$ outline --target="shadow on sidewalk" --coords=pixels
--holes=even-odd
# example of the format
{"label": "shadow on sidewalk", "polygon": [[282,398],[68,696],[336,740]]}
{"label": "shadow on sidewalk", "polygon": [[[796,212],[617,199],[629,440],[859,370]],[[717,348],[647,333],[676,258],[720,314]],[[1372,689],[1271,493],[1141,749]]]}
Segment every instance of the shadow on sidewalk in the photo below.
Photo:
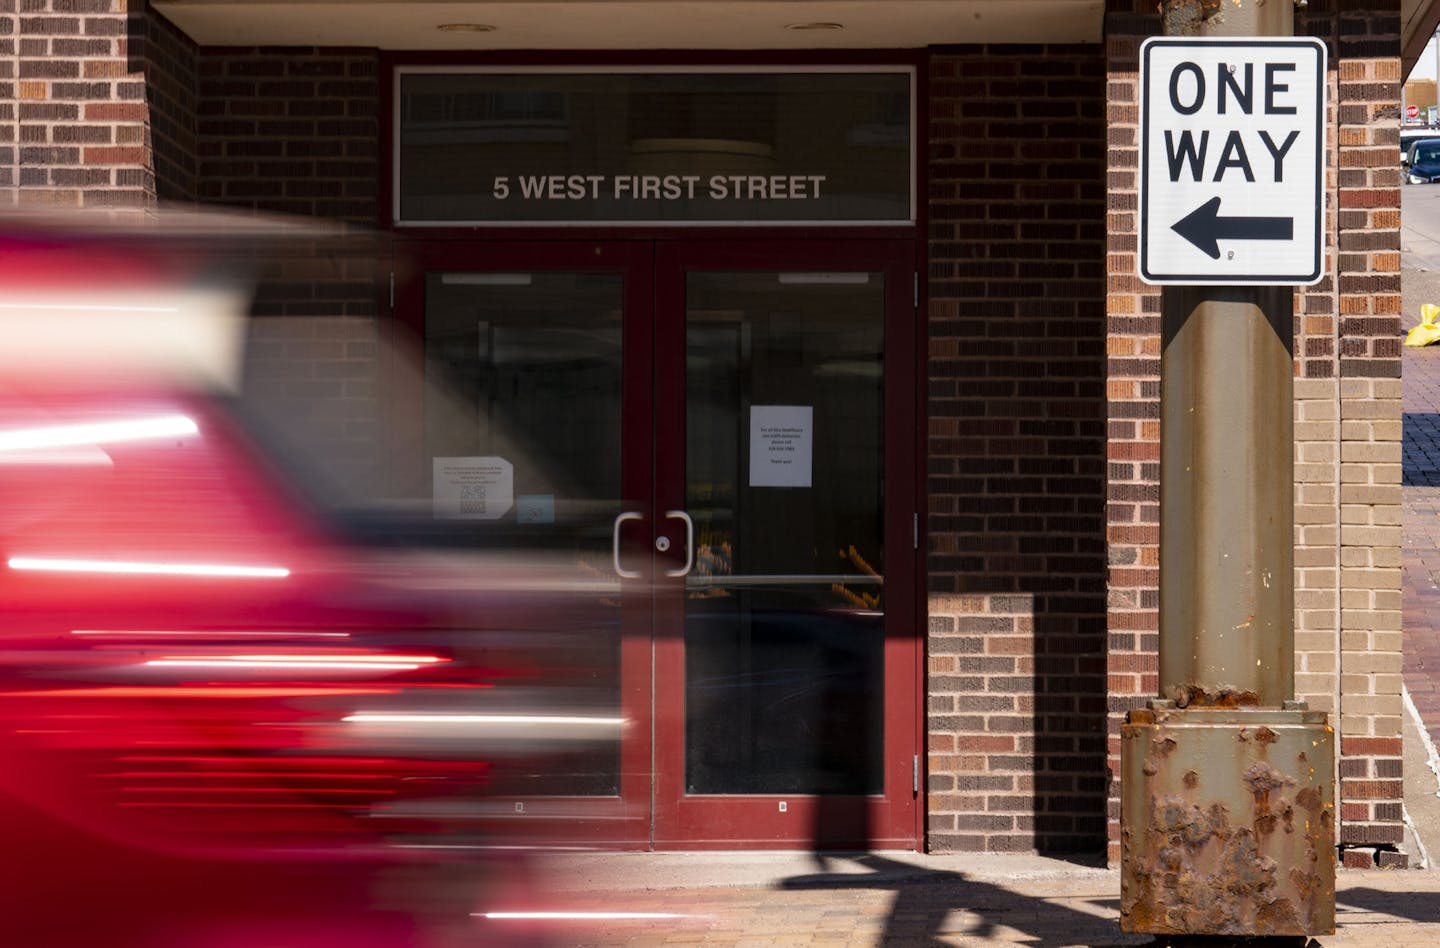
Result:
{"label": "shadow on sidewalk", "polygon": [[1369,888],[1347,888],[1337,894],[1337,914],[1343,925],[1345,909],[1389,915],[1419,923],[1428,924],[1440,923],[1440,898],[1414,891],[1391,891]]}
{"label": "shadow on sidewalk", "polygon": [[[869,872],[827,871],[787,878],[776,884],[782,890],[890,890],[896,895],[875,944],[887,948],[940,945],[957,936],[1003,943],[1014,940],[1012,932],[1021,932],[1025,944],[1034,948],[1060,948],[1064,946],[1122,946],[1152,944],[1151,936],[1122,934],[1117,917],[1118,899],[1077,897],[1051,901],[1014,892],[997,885],[968,878],[962,873],[924,869],[872,854],[843,856],[815,855],[822,869],[834,862],[862,866]],[[1071,905],[1090,906],[1094,912],[1078,910]]]}

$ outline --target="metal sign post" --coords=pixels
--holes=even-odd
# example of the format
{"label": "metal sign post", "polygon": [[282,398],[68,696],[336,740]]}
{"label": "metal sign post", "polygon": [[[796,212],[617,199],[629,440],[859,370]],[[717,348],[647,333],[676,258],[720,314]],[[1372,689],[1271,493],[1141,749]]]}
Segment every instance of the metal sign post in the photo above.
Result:
{"label": "metal sign post", "polygon": [[1168,31],[1187,34],[1148,41],[1142,49],[1141,277],[1163,285],[1159,696],[1122,726],[1122,929],[1161,935],[1296,936],[1334,932],[1334,735],[1323,714],[1294,701],[1293,556],[1293,287],[1323,278],[1325,48],[1316,41],[1281,38],[1293,32],[1293,5],[1287,0],[1234,0],[1218,6],[1194,0],[1168,0],[1161,7]]}

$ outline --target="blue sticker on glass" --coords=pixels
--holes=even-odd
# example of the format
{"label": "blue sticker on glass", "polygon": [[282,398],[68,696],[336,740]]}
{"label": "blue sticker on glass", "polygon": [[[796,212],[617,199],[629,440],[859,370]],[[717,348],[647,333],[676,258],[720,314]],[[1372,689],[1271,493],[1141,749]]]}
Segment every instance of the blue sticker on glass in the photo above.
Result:
{"label": "blue sticker on glass", "polygon": [[521,495],[516,498],[517,522],[522,523],[553,523],[555,520],[553,495]]}

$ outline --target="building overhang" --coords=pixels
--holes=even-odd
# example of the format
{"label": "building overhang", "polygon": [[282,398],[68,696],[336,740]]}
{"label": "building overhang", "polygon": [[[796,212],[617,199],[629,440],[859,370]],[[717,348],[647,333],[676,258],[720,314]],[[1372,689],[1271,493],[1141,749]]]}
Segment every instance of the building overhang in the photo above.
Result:
{"label": "building overhang", "polygon": [[1105,0],[515,0],[415,2],[372,0],[153,0],[152,6],[199,44],[211,46],[352,46],[396,50],[480,50],[819,49],[906,48],[979,43],[1099,43],[1103,35]]}
{"label": "building overhang", "polygon": [[1440,23],[1440,0],[1402,0],[1402,78],[1408,77]]}

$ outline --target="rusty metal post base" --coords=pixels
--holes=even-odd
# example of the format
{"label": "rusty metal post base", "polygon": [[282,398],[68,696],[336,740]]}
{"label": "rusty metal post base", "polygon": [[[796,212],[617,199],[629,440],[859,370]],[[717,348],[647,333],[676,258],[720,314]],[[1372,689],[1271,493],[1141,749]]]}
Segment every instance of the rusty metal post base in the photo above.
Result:
{"label": "rusty metal post base", "polygon": [[1335,932],[1335,888],[1333,771],[1336,742],[1324,712],[1271,709],[1158,708],[1132,711],[1121,731],[1122,802],[1121,929],[1127,932],[1173,935],[1294,936],[1329,934]]}

